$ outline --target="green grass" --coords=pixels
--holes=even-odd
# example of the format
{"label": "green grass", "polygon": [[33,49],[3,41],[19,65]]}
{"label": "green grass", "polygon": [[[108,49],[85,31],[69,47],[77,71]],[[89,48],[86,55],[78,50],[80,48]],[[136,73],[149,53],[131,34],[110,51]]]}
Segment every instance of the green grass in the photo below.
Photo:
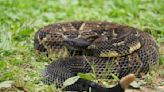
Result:
{"label": "green grass", "polygon": [[[65,21],[83,20],[102,21],[110,21],[115,22],[120,24],[124,24],[138,28],[148,32],[155,37],[159,44],[164,42],[164,1],[162,0],[87,0],[89,1],[83,0],[53,0],[55,1],[47,0],[0,0],[0,73],[0,82],[11,80],[15,82],[14,85],[22,87],[29,92],[34,92],[37,90],[49,91],[54,89],[51,87],[43,86],[40,80],[40,72],[44,69],[44,65],[47,64],[48,60],[45,56],[38,56],[34,53],[33,44],[34,35],[37,30],[42,27],[48,24]],[[160,64],[164,64],[163,56],[161,56]]]}

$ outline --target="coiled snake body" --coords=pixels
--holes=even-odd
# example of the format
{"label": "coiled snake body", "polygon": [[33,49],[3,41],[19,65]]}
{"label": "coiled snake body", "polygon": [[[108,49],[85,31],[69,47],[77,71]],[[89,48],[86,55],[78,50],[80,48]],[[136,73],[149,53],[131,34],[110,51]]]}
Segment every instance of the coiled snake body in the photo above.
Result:
{"label": "coiled snake body", "polygon": [[[158,63],[159,54],[158,51],[158,47],[154,39],[147,33],[135,28],[117,24],[109,22],[67,22],[63,23],[58,23],[46,26],[37,31],[35,35],[34,48],[40,52],[45,52],[52,51],[58,53],[63,54],[65,49],[67,49],[67,53],[71,56],[66,58],[57,60],[48,65],[45,71],[44,75],[45,79],[44,82],[49,84],[56,83],[58,87],[62,86],[64,81],[68,78],[76,75],[80,72],[85,73],[94,72],[98,78],[107,79],[111,78],[111,75],[114,74],[120,78],[130,73],[133,73],[137,75],[146,74],[150,68]],[[82,85],[78,83],[73,85],[68,89],[72,90],[78,90]]]}

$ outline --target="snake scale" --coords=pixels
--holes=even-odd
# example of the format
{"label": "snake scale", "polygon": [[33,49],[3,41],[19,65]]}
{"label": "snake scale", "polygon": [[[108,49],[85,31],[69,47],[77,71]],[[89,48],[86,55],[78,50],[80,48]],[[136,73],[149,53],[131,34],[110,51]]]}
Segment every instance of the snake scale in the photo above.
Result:
{"label": "snake scale", "polygon": [[[63,82],[70,77],[75,76],[79,73],[94,73],[97,78],[108,79],[112,78],[111,74],[114,74],[120,78],[125,76],[130,73],[132,73],[138,76],[142,74],[146,74],[152,66],[155,66],[158,62],[159,56],[158,47],[155,41],[152,36],[147,33],[135,28],[110,22],[94,22],[74,21],[76,22],[71,22],[57,23],[46,26],[38,30],[35,35],[34,43],[34,47],[36,51],[43,52],[55,52],[58,54],[64,54],[66,49],[69,57],[64,58],[56,60],[47,66],[44,73],[45,78],[44,83],[49,84],[56,83],[57,87],[63,86]],[[79,83],[75,83],[75,84],[68,87],[68,90],[85,90],[80,88],[84,86]]]}

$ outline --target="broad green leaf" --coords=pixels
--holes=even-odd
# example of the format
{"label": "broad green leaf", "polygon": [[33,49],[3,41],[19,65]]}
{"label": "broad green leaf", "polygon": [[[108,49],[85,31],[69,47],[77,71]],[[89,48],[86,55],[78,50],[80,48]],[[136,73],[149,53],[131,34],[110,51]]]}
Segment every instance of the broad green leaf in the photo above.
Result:
{"label": "broad green leaf", "polygon": [[85,79],[90,80],[96,80],[96,76],[94,74],[90,73],[78,73],[78,76],[81,76],[79,77]]}
{"label": "broad green leaf", "polygon": [[80,77],[79,76],[76,76],[68,78],[64,83],[63,82],[64,87],[74,84]]}

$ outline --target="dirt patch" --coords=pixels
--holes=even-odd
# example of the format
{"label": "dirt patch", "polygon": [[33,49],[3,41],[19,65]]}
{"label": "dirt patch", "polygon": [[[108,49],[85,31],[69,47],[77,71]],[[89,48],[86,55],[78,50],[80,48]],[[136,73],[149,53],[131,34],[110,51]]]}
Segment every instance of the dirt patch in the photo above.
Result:
{"label": "dirt patch", "polygon": [[[163,73],[159,73],[159,75],[155,78],[154,79],[152,84],[144,85],[146,86],[141,86],[140,89],[128,89],[124,92],[164,92],[164,74]],[[159,71],[163,72],[164,70],[164,66],[160,68]]]}

